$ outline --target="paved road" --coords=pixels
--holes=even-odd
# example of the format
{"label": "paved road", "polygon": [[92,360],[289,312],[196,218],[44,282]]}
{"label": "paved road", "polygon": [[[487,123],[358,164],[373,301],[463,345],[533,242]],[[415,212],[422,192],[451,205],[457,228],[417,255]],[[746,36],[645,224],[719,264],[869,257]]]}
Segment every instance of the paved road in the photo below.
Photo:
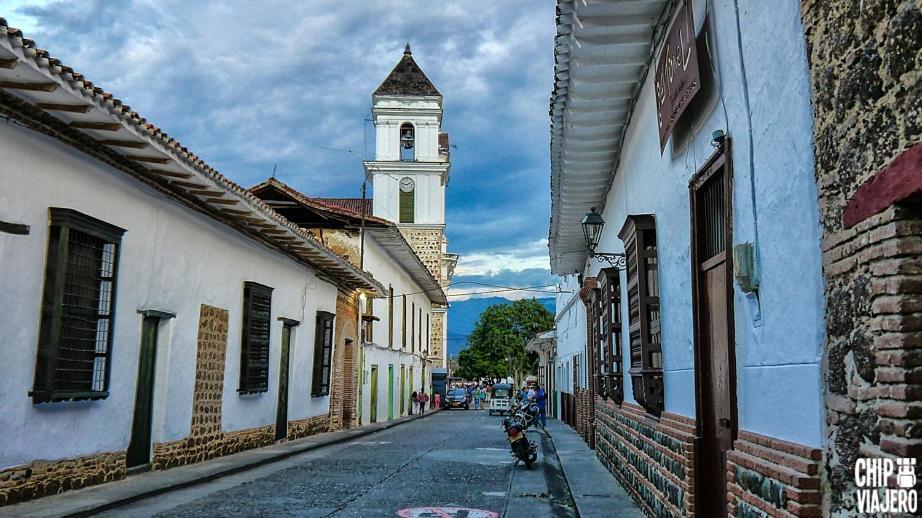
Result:
{"label": "paved road", "polygon": [[[529,431],[529,437],[540,445],[538,463],[530,471],[510,457],[499,417],[489,417],[486,411],[453,410],[443,412],[347,443],[325,447],[276,463],[200,485],[143,500],[101,516],[215,516],[302,516],[373,517],[416,516],[429,518],[505,516],[510,517],[575,516],[573,501],[563,477],[553,444],[538,431]],[[449,508],[480,509],[491,513],[455,511]],[[427,507],[439,508],[428,512],[403,510]]]}

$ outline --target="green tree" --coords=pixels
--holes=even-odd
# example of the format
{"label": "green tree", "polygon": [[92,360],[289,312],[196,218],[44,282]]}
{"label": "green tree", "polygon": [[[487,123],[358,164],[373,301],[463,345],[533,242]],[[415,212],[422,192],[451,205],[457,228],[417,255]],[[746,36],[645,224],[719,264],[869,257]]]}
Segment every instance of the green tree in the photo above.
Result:
{"label": "green tree", "polygon": [[511,304],[498,304],[490,306],[480,315],[468,340],[469,347],[460,352],[458,375],[467,379],[486,377],[498,378],[512,375],[519,383],[525,374],[536,372],[538,360],[537,354],[526,352],[525,348],[528,341],[537,334],[552,329],[554,325],[553,315],[538,300],[517,300]]}

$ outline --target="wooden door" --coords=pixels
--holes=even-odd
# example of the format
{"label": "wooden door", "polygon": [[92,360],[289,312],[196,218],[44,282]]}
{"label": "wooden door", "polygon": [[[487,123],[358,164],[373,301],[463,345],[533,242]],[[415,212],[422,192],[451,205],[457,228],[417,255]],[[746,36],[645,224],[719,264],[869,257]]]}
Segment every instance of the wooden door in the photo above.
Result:
{"label": "wooden door", "polygon": [[371,368],[370,383],[370,420],[369,418],[370,423],[375,423],[377,420],[378,388],[378,366],[372,364]]}
{"label": "wooden door", "polygon": [[400,416],[404,415],[405,411],[406,393],[406,370],[405,365],[400,365],[400,401],[399,406]]}
{"label": "wooden door", "polygon": [[395,403],[394,399],[395,395],[395,388],[394,367],[392,364],[388,366],[388,420],[394,419],[394,415]]}
{"label": "wooden door", "polygon": [[290,342],[292,326],[284,323],[282,331],[278,393],[277,410],[276,429],[275,440],[283,439],[287,437],[288,425],[289,365],[290,349]]}
{"label": "wooden door", "polygon": [[696,465],[696,501],[699,516],[727,516],[726,455],[732,446],[737,434],[737,416],[732,278],[732,253],[731,174],[728,160],[728,141],[724,148],[714,155],[690,183],[692,231],[693,305],[695,333],[697,420],[698,442]]}
{"label": "wooden door", "polygon": [[151,452],[151,435],[153,404],[156,349],[157,337],[160,318],[153,316],[145,316],[142,321],[141,341],[139,357],[136,396],[130,441],[126,456],[126,466],[130,468],[149,464]]}

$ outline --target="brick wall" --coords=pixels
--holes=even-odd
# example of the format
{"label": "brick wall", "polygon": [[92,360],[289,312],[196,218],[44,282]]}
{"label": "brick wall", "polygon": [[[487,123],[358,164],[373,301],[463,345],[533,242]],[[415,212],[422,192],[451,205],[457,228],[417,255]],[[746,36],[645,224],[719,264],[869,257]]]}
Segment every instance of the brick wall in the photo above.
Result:
{"label": "brick wall", "polygon": [[330,415],[329,430],[355,427],[357,418],[356,409],[358,378],[358,367],[356,362],[358,342],[358,299],[356,293],[347,293],[339,290],[337,294],[336,315],[334,326],[334,338],[336,342],[334,353],[331,376]]}
{"label": "brick wall", "polygon": [[694,516],[694,419],[666,412],[658,419],[647,416],[645,410],[638,405],[626,401],[620,408],[611,401],[598,398],[596,402],[596,434],[597,456],[647,514],[653,516]]}
{"label": "brick wall", "polygon": [[733,516],[786,516],[822,517],[821,468],[821,450],[740,430],[739,435],[727,457],[728,497],[728,513]]}
{"label": "brick wall", "polygon": [[922,214],[919,209],[922,178],[922,59],[922,4],[917,0],[802,0],[801,7],[811,72],[814,113],[814,144],[823,231],[823,263],[826,298],[826,333],[824,375],[828,429],[829,506],[823,512],[848,514],[856,508],[853,466],[858,456],[922,456],[922,259]]}

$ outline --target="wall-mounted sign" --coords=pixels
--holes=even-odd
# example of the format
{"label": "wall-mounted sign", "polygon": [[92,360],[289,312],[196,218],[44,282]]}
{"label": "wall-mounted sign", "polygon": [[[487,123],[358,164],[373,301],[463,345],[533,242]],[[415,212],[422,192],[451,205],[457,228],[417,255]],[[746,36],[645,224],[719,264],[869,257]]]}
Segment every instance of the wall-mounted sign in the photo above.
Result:
{"label": "wall-mounted sign", "polygon": [[700,88],[693,13],[691,5],[686,0],[680,7],[667,35],[658,59],[654,80],[660,144],[662,152],[676,122]]}

